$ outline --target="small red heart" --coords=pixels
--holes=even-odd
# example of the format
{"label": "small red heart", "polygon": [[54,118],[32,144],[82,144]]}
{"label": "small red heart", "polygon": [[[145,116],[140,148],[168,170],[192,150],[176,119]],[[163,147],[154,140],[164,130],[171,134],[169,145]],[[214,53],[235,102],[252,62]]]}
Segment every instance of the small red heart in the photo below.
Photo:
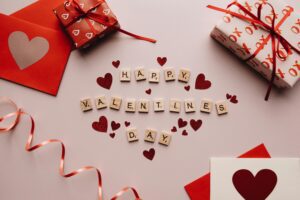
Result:
{"label": "small red heart", "polygon": [[111,127],[113,131],[114,131],[120,128],[120,123],[114,122],[116,121],[112,121],[111,123]]}
{"label": "small red heart", "polygon": [[177,132],[177,129],[174,125],[173,128],[172,127],[171,132]]}
{"label": "small red heart", "polygon": [[190,123],[191,127],[195,130],[193,131],[196,131],[200,128],[202,124],[202,120],[197,120],[197,121],[193,119],[189,121],[191,122]]}
{"label": "small red heart", "polygon": [[126,121],[124,123],[126,127],[130,126],[130,122]]}
{"label": "small red heart", "polygon": [[144,157],[145,157],[150,160],[152,161],[155,155],[155,150],[156,149],[153,148],[149,149],[149,151],[145,150],[143,152]]}
{"label": "small red heart", "polygon": [[188,136],[188,132],[185,130],[183,130],[182,135],[184,136]]}
{"label": "small red heart", "polygon": [[227,93],[226,96],[227,99],[229,99],[233,96]]}
{"label": "small red heart", "polygon": [[185,127],[186,126],[188,122],[183,120],[184,119],[180,118],[178,120],[178,127],[181,128]]}
{"label": "small red heart", "polygon": [[115,133],[111,133],[108,135],[112,138],[114,138],[116,134]]}
{"label": "small red heart", "polygon": [[183,88],[187,91],[191,90],[190,89],[190,85],[188,85]]}
{"label": "small red heart", "polygon": [[150,95],[152,91],[150,88],[144,92],[147,94]]}
{"label": "small red heart", "polygon": [[157,57],[157,62],[162,66],[167,62],[167,58],[165,57]]}
{"label": "small red heart", "polygon": [[205,80],[205,75],[201,73],[201,74],[198,75],[195,83],[195,89],[198,89],[202,90],[207,89],[211,87],[211,82],[209,80]]}
{"label": "small red heart", "polygon": [[275,187],[277,183],[277,176],[275,172],[269,169],[263,169],[258,172],[255,176],[249,170],[245,169],[241,169],[234,173],[232,180],[234,186],[241,196],[246,200],[265,200],[271,194]]}
{"label": "small red heart", "polygon": [[118,68],[120,64],[120,61],[118,60],[114,61],[113,60],[112,65],[116,68]]}
{"label": "small red heart", "polygon": [[107,132],[108,124],[107,118],[104,116],[102,116],[100,117],[98,122],[93,122],[92,124],[92,128],[97,131],[100,132]]}
{"label": "small red heart", "polygon": [[237,96],[235,95],[231,97],[233,98],[230,99],[230,103],[231,102],[235,104],[237,104],[238,103]]}
{"label": "small red heart", "polygon": [[110,89],[110,88],[112,84],[113,78],[111,74],[110,73],[106,73],[104,77],[98,77],[97,79],[97,83],[102,87],[106,89]]}

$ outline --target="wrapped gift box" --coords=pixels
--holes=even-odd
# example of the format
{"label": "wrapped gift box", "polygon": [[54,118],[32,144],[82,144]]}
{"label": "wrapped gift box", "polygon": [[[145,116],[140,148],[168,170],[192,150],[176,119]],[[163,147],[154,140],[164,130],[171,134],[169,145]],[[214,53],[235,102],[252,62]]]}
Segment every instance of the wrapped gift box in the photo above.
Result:
{"label": "wrapped gift box", "polygon": [[[273,68],[272,43],[270,33],[263,28],[255,24],[239,18],[230,14],[226,14],[220,22],[216,25],[211,34],[212,37],[232,51],[236,55],[247,62],[252,67],[267,79],[271,80]],[[271,26],[273,14],[271,8],[268,4],[273,5],[276,15],[276,19],[275,26],[279,27],[278,32],[298,51],[300,51],[300,18],[299,11],[296,11],[293,7],[289,6],[278,0],[248,0],[246,1],[237,1],[245,8],[256,16],[260,4],[264,5],[262,10],[261,19],[262,21]],[[282,46],[280,48],[279,53],[288,57],[284,60],[279,59],[279,55],[276,59],[277,63],[276,76],[274,82],[274,84],[280,88],[290,88],[296,83],[300,76],[300,55],[294,50],[287,56],[287,53]],[[244,16],[248,16],[244,11],[237,6],[233,5],[227,9],[233,12],[238,13]],[[246,60],[260,47],[262,48],[255,57],[249,60]]]}
{"label": "wrapped gift box", "polygon": [[89,46],[95,39],[103,37],[108,34],[120,27],[118,21],[116,17],[107,4],[104,0],[70,0],[65,2],[53,10],[55,14],[61,23],[72,40],[76,48],[79,48]]}

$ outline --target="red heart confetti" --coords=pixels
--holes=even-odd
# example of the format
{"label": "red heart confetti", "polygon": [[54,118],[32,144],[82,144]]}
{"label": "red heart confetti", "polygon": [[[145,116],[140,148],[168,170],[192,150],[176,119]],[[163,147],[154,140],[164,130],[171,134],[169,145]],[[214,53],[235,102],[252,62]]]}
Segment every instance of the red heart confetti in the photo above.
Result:
{"label": "red heart confetti", "polygon": [[130,122],[126,121],[124,122],[125,126],[126,127],[130,126]]}
{"label": "red heart confetti", "polygon": [[115,133],[111,133],[108,135],[112,138],[114,138],[116,134]]}
{"label": "red heart confetti", "polygon": [[192,119],[191,121],[190,119],[190,126],[194,129],[192,130],[196,131],[200,128],[202,124],[202,120],[198,119],[200,120],[196,120]]}
{"label": "red heart confetti", "polygon": [[162,66],[167,62],[167,58],[165,57],[157,57],[157,62]]}
{"label": "red heart confetti", "polygon": [[210,81],[205,79],[205,75],[201,73],[201,74],[198,75],[195,83],[195,89],[197,89],[202,90],[207,89],[211,87],[211,83]]}
{"label": "red heart confetti", "polygon": [[120,64],[120,61],[118,60],[114,61],[113,60],[112,65],[116,68],[118,68]]}
{"label": "red heart confetti", "polygon": [[181,128],[185,127],[186,126],[188,122],[183,120],[184,119],[180,118],[178,120],[178,127]]}
{"label": "red heart confetti", "polygon": [[98,122],[93,122],[92,124],[92,128],[97,131],[100,132],[107,132],[108,124],[107,118],[104,116],[102,116],[100,117]]}
{"label": "red heart confetti", "polygon": [[150,160],[152,161],[155,155],[155,149],[153,148],[149,149],[148,151],[146,150],[143,151],[144,158],[145,157]]}
{"label": "red heart confetti", "polygon": [[116,121],[112,121],[111,123],[111,127],[113,131],[114,131],[120,128],[120,123],[114,122]]}
{"label": "red heart confetti", "polygon": [[171,132],[177,132],[177,129],[174,125],[173,128],[172,127]]}
{"label": "red heart confetti", "polygon": [[150,95],[152,91],[150,88],[144,92],[147,94]]}
{"label": "red heart confetti", "polygon": [[235,95],[231,97],[233,98],[230,99],[230,103],[231,102],[235,104],[237,104],[238,103],[237,96]]}
{"label": "red heart confetti", "polygon": [[231,99],[232,95],[231,95],[227,93],[226,96],[227,99]]}
{"label": "red heart confetti", "polygon": [[183,88],[187,91],[191,90],[190,89],[190,85],[188,85]]}
{"label": "red heart confetti", "polygon": [[241,169],[234,173],[233,177],[232,178],[233,185],[234,185],[236,189],[243,198],[247,200],[265,200],[271,194],[275,187],[277,183],[277,176],[275,172],[269,169],[263,169],[258,172],[255,176],[249,170],[245,169]]}
{"label": "red heart confetti", "polygon": [[104,77],[98,77],[97,80],[98,85],[99,85],[104,88],[106,89],[110,89],[112,84],[113,78],[111,74],[110,73],[106,73]]}
{"label": "red heart confetti", "polygon": [[188,136],[188,132],[185,130],[183,130],[182,135],[184,136]]}

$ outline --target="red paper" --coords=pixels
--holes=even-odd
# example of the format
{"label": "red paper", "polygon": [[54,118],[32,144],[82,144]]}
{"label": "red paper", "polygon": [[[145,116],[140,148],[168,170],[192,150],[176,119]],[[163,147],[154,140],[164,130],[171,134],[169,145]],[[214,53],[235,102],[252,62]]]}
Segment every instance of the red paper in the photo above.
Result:
{"label": "red paper", "polygon": [[[71,42],[61,29],[59,22],[53,13],[52,9],[63,2],[63,0],[42,0],[34,3],[15,13],[10,16],[0,15],[1,25],[2,29],[0,35],[1,48],[0,51],[0,78],[8,80],[52,95],[57,95],[59,87],[72,47]],[[41,38],[45,39],[48,43],[49,49],[40,59],[35,58],[30,63],[28,60],[24,63],[20,57],[20,55],[25,55],[23,50],[24,46],[20,45],[16,45],[21,51],[16,48],[9,47],[9,37],[15,32],[19,32],[13,36],[18,35],[19,40],[20,38],[20,32],[27,37],[30,40],[24,44],[28,44],[29,52],[41,44]],[[34,38],[38,37],[39,42]],[[11,41],[16,41],[16,39],[12,39]]]}
{"label": "red paper", "polygon": [[[191,200],[209,200],[210,198],[210,173],[207,174],[192,182],[185,186],[185,189],[189,196]],[[269,158],[271,157],[266,148],[264,144],[261,144],[253,149],[238,157],[241,158]]]}

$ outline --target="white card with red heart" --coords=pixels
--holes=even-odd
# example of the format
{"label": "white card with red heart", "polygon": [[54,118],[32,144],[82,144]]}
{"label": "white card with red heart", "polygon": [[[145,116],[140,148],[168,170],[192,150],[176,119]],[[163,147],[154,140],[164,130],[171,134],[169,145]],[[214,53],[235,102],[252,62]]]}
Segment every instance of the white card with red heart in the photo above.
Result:
{"label": "white card with red heart", "polygon": [[280,158],[262,159],[250,158],[246,159],[236,158],[211,158],[211,200],[300,200],[300,158]]}

